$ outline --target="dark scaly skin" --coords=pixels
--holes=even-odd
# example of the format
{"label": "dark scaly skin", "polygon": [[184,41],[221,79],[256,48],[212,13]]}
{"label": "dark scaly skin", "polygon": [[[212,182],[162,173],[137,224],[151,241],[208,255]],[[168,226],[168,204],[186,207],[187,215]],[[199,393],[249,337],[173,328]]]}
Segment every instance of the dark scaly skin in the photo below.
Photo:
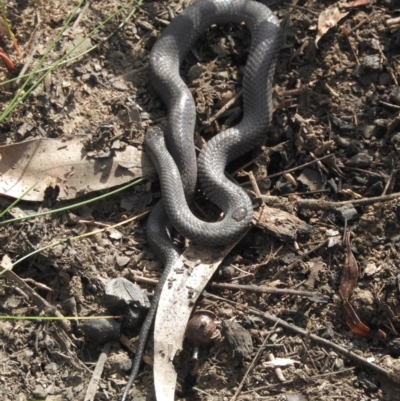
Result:
{"label": "dark scaly skin", "polygon": [[139,371],[140,366],[148,337],[155,315],[162,290],[171,269],[176,261],[179,257],[179,253],[174,248],[170,239],[168,231],[168,218],[161,200],[154,208],[148,219],[146,228],[147,234],[147,239],[150,245],[155,251],[157,256],[165,267],[154,292],[150,309],[142,325],[137,344],[135,356],[129,379],[124,391],[121,401],[125,401],[136,377]]}
{"label": "dark scaly skin", "polygon": [[[202,0],[189,7],[165,29],[153,48],[150,57],[150,66],[151,76],[157,90],[167,105],[169,113],[170,129],[167,133],[168,151],[163,139],[151,129],[146,136],[145,142],[159,173],[164,204],[167,214],[172,225],[180,234],[196,243],[212,246],[230,244],[240,238],[250,225],[253,215],[252,203],[246,192],[227,179],[224,172],[228,163],[253,149],[265,141],[272,117],[272,83],[276,60],[280,45],[280,32],[277,17],[265,6],[252,0]],[[185,178],[196,174],[190,163],[186,166],[179,161],[183,159],[195,163],[193,152],[193,128],[195,116],[193,101],[189,91],[179,75],[179,66],[198,37],[211,25],[232,22],[238,23],[245,22],[252,36],[251,48],[245,67],[243,79],[243,119],[239,124],[215,136],[208,142],[200,153],[198,161],[198,175],[201,188],[205,195],[223,211],[225,217],[219,222],[204,222],[192,214],[184,194],[192,193],[193,182]]]}
{"label": "dark scaly skin", "polygon": [[[146,136],[146,146],[159,173],[163,198],[152,211],[147,224],[147,237],[150,245],[165,268],[153,296],[152,304],[141,330],[131,373],[121,401],[126,401],[129,391],[138,372],[148,336],[156,311],[162,288],[172,267],[179,256],[170,239],[167,227],[168,219],[181,234],[195,242],[212,246],[229,244],[240,238],[250,224],[253,213],[251,200],[244,191],[225,178],[224,171],[228,163],[264,142],[272,116],[272,82],[276,60],[280,45],[279,22],[266,6],[250,0],[201,0],[189,7],[165,29],[153,48],[150,57],[150,77],[153,85],[167,106],[169,117],[169,126],[167,134],[168,151],[165,142],[164,133],[159,129],[150,129]],[[252,44],[245,70],[243,82],[244,118],[238,125],[221,133],[208,142],[199,157],[199,178],[203,192],[224,211],[224,219],[216,223],[207,223],[198,219],[191,213],[189,206],[194,196],[197,173],[194,143],[195,105],[192,95],[179,74],[180,65],[197,38],[211,25],[245,21],[252,35]]]}

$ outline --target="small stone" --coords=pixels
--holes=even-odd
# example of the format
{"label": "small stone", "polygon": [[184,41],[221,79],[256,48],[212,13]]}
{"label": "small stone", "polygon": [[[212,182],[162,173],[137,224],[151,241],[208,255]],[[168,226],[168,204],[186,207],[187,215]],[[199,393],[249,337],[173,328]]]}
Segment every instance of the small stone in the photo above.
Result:
{"label": "small stone", "polygon": [[193,66],[192,66],[189,71],[187,75],[187,79],[190,81],[194,81],[194,80],[198,79],[203,71],[203,67],[201,65],[197,64]]}
{"label": "small stone", "polygon": [[47,398],[47,392],[41,387],[43,386],[38,385],[32,392],[32,398],[35,399],[43,399],[43,400]]}
{"label": "small stone", "polygon": [[117,256],[116,258],[116,262],[119,267],[121,267],[126,266],[130,261],[132,259],[126,256]]}
{"label": "small stone", "polygon": [[222,322],[222,333],[229,347],[232,351],[234,355],[240,357],[238,358],[243,358],[251,354],[253,350],[253,346],[252,339],[250,333],[246,329],[236,322],[233,321],[226,320]]}
{"label": "small stone", "polygon": [[118,366],[119,370],[125,373],[129,373],[131,371],[132,367],[132,360],[129,358],[127,358],[119,362]]}
{"label": "small stone", "polygon": [[108,310],[112,313],[120,313],[125,306],[130,305],[140,309],[147,309],[151,306],[148,297],[141,291],[139,287],[125,278],[120,277],[111,280],[106,283],[105,288],[104,302]]}
{"label": "small stone", "polygon": [[381,58],[379,54],[375,54],[373,55],[369,55],[365,56],[364,61],[364,65],[369,68],[375,70],[379,70],[381,66],[380,60]]}
{"label": "small stone", "polygon": [[120,335],[120,330],[121,324],[112,319],[100,319],[86,320],[80,327],[84,333],[85,339],[99,345],[105,344],[106,342],[115,341],[119,339]]}
{"label": "small stone", "polygon": [[382,85],[387,86],[389,84],[390,80],[390,75],[387,73],[385,72],[379,75],[379,85]]}
{"label": "small stone", "polygon": [[400,338],[395,338],[388,343],[387,346],[389,352],[392,357],[399,357],[400,355]]}
{"label": "small stone", "polygon": [[354,220],[358,218],[358,213],[356,209],[355,209],[353,205],[349,204],[337,209],[336,210],[337,213],[339,218],[342,222]]}
{"label": "small stone", "polygon": [[305,186],[311,191],[317,191],[322,190],[325,188],[325,184],[327,179],[325,175],[311,168],[307,167],[306,167],[297,179],[300,182]]}
{"label": "small stone", "polygon": [[398,105],[400,105],[400,88],[399,86],[395,86],[392,90],[390,94],[390,100],[394,103]]}
{"label": "small stone", "polygon": [[383,185],[382,181],[378,181],[376,182],[368,188],[365,194],[365,195],[373,197],[375,196],[379,196],[383,191]]}
{"label": "small stone", "polygon": [[373,156],[368,155],[367,153],[362,152],[355,155],[348,160],[345,164],[346,166],[353,167],[361,168],[368,167],[370,166],[373,160]]}
{"label": "small stone", "polygon": [[120,91],[127,91],[129,89],[127,85],[124,83],[120,81],[116,81],[112,83],[113,88]]}
{"label": "small stone", "polygon": [[362,130],[362,134],[365,139],[369,139],[374,135],[375,127],[374,125],[367,125],[363,127],[362,126],[361,132]]}
{"label": "small stone", "polygon": [[391,140],[395,147],[397,151],[400,151],[400,132],[399,132],[392,136]]}
{"label": "small stone", "polygon": [[374,381],[371,376],[364,372],[360,372],[357,377],[360,385],[365,391],[370,392],[375,392],[379,390],[378,386]]}
{"label": "small stone", "polygon": [[232,279],[235,275],[235,270],[232,266],[228,265],[224,266],[223,266],[218,270],[220,278],[224,280],[228,280]]}

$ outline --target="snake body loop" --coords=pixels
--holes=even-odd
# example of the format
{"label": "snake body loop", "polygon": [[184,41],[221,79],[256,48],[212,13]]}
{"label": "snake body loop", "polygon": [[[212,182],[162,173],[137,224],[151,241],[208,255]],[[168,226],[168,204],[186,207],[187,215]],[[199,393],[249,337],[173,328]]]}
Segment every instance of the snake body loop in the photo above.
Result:
{"label": "snake body loop", "polygon": [[[200,0],[189,7],[166,28],[152,49],[150,57],[150,77],[153,85],[167,106],[169,118],[167,137],[168,150],[163,132],[158,128],[149,129],[145,139],[146,147],[157,168],[160,178],[163,199],[155,206],[147,222],[147,236],[149,244],[165,267],[164,271],[154,293],[151,308],[141,329],[131,373],[121,400],[126,401],[129,391],[138,372],[142,356],[163,286],[173,265],[179,256],[169,236],[169,222],[184,236],[198,243],[215,246],[229,244],[240,238],[249,226],[253,213],[251,201],[246,193],[226,178],[224,172],[226,166],[229,162],[253,149],[265,140],[272,116],[271,90],[276,60],[280,45],[280,37],[278,20],[267,7],[252,0]],[[243,76],[243,119],[238,125],[219,134],[210,140],[201,152],[198,161],[198,174],[194,143],[194,133],[196,117],[195,103],[188,88],[180,76],[179,67],[197,38],[212,24],[233,23],[245,22],[252,35],[251,47]],[[222,221],[211,223],[201,221],[191,213],[189,206],[195,194],[197,175],[203,191],[209,199],[217,204],[225,214]]]}
{"label": "snake body loop", "polygon": [[[145,138],[146,146],[158,170],[165,209],[171,223],[182,235],[197,243],[214,246],[229,244],[241,237],[250,224],[253,214],[252,203],[246,192],[226,178],[224,172],[227,164],[238,157],[250,151],[265,140],[272,116],[272,104],[271,95],[273,74],[280,43],[280,37],[278,20],[266,6],[251,0],[201,0],[188,8],[165,29],[153,48],[150,57],[150,71],[152,83],[168,107],[169,127],[167,134],[168,150],[164,138],[160,130],[150,129]],[[223,132],[214,137],[208,142],[200,153],[198,161],[198,176],[201,189],[210,200],[220,207],[225,217],[219,222],[205,222],[193,215],[188,205],[193,195],[196,184],[196,164],[193,141],[195,118],[195,105],[189,90],[179,74],[179,66],[196,40],[211,24],[223,24],[229,22],[241,23],[245,22],[252,36],[251,46],[243,77],[243,119],[238,125]]]}

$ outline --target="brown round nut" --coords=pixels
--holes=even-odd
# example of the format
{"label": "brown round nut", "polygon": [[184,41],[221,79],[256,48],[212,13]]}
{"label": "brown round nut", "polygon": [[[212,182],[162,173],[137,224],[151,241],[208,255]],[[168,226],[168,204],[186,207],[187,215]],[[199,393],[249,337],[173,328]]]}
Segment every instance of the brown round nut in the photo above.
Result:
{"label": "brown round nut", "polygon": [[214,321],[215,316],[212,312],[206,311],[197,311],[189,321],[187,325],[186,332],[186,338],[194,344],[197,345],[206,345],[210,343],[214,334],[216,330],[216,325]]}

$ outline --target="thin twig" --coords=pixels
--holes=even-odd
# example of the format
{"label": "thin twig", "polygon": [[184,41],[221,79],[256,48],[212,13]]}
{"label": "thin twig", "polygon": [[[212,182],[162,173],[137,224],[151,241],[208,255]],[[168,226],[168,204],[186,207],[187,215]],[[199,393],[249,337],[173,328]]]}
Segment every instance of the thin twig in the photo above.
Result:
{"label": "thin twig", "polygon": [[[253,314],[262,318],[274,324],[274,326],[280,326],[295,333],[306,337],[308,341],[309,339],[319,344],[330,348],[342,355],[352,360],[365,366],[365,367],[375,371],[375,372],[384,376],[390,380],[393,380],[390,372],[383,368],[370,362],[366,359],[328,340],[323,338],[292,324],[290,324],[278,317],[249,306],[248,311]],[[204,296],[228,303],[232,305],[238,305],[238,303],[234,301],[228,300],[222,297],[207,293]],[[336,374],[341,373],[341,371],[333,372]],[[290,383],[290,381],[285,383]]]}
{"label": "thin twig", "polygon": [[272,277],[271,281],[277,280],[281,275],[289,271],[298,263],[306,257],[308,256],[317,250],[325,246],[328,242],[328,240],[321,242],[320,244],[316,246],[312,249],[296,258],[296,260],[288,265],[283,267]]}
{"label": "thin twig", "polygon": [[204,123],[205,126],[209,126],[210,125],[218,118],[232,105],[242,96],[242,91],[240,91],[235,95],[219,110]]}
{"label": "thin twig", "polygon": [[18,75],[18,80],[16,81],[16,85],[19,86],[23,75],[24,75],[26,71],[31,64],[33,59],[33,57],[37,49],[37,45],[38,39],[41,33],[41,23],[40,16],[38,13],[36,17],[38,19],[37,20],[35,28],[33,33],[29,41],[31,45],[29,54],[26,56],[23,68],[21,70]]}
{"label": "thin twig", "polygon": [[[11,270],[7,270],[4,274],[5,277],[13,282],[20,287],[23,291],[29,295],[37,307],[38,306],[41,310],[49,311],[49,310],[53,311],[56,316],[60,318],[64,318],[64,316],[56,309],[51,305],[27,284],[16,274]],[[69,332],[71,329],[70,322],[66,320],[61,320],[61,323],[65,331]]]}
{"label": "thin twig", "polygon": [[[213,282],[208,285],[213,288],[226,289],[233,290],[248,291],[260,293],[280,294],[301,296],[308,297],[312,297],[316,295],[316,292],[296,290],[290,289],[278,288],[265,286],[247,285],[234,284],[222,283],[217,283]],[[154,285],[158,285],[158,279],[153,279],[147,278],[140,275],[134,274],[134,280],[139,283]]]}
{"label": "thin twig", "polygon": [[294,295],[308,297],[312,297],[316,295],[316,292],[297,290],[264,286],[250,285],[231,284],[225,283],[216,283],[214,282],[209,285],[214,288],[236,290],[249,291],[261,293],[280,294],[290,295]]}
{"label": "thin twig", "polygon": [[280,176],[284,174],[293,172],[308,166],[314,164],[318,162],[326,159],[332,157],[332,154],[330,154],[322,157],[303,164],[284,171],[279,172],[274,174],[269,175],[265,178],[269,179]]}
{"label": "thin twig", "polygon": [[340,207],[351,204],[355,206],[363,206],[372,204],[380,202],[389,201],[400,197],[400,193],[394,193],[389,195],[367,198],[363,198],[344,201],[335,202],[329,201],[323,201],[316,199],[303,199],[289,200],[285,199],[282,203],[282,197],[265,195],[261,198],[266,204],[277,203],[289,204],[290,202],[294,207],[303,208],[308,208],[314,210],[334,210]]}
{"label": "thin twig", "polygon": [[377,373],[382,375],[391,380],[390,372],[385,369],[368,361],[368,360],[343,347],[336,344],[328,340],[314,334],[310,334],[310,332],[292,324],[290,324],[277,317],[266,312],[263,312],[249,306],[249,312],[266,320],[291,331],[302,336],[304,336],[313,341],[324,346],[326,346],[334,350],[344,356],[352,360],[361,364]]}
{"label": "thin twig", "polygon": [[[267,342],[274,331],[272,330],[270,331],[266,337],[261,345],[252,361],[242,379],[238,386],[238,387],[234,395],[231,399],[230,401],[236,401],[236,400],[242,389],[246,379],[251,371],[258,361],[260,357],[266,346]],[[273,329],[275,328],[277,324],[273,327]]]}
{"label": "thin twig", "polygon": [[87,0],[83,7],[82,8],[78,16],[75,21],[71,27],[70,31],[74,30],[76,28],[83,16],[89,8],[89,7],[91,4],[91,0]]}
{"label": "thin twig", "polygon": [[400,105],[397,105],[389,103],[379,100],[379,102],[380,104],[389,108],[395,109],[396,110],[400,110]]}
{"label": "thin twig", "polygon": [[96,366],[94,370],[85,395],[84,401],[92,401],[94,400],[104,367],[104,365],[109,355],[111,347],[111,343],[109,342],[104,345],[104,346],[97,362]]}

